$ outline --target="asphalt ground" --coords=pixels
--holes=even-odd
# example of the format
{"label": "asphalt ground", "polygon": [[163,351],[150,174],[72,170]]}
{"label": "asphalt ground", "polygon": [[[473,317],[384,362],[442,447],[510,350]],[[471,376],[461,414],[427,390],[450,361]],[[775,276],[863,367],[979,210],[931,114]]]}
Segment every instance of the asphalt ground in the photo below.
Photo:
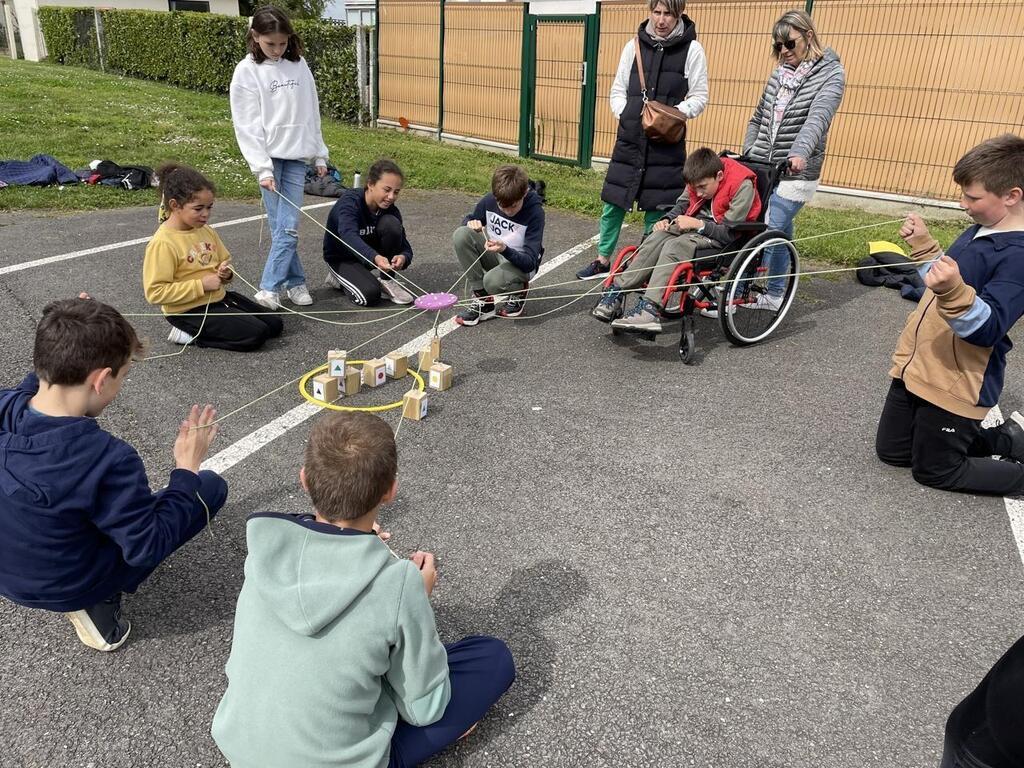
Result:
{"label": "asphalt ground", "polygon": [[[681,365],[674,331],[651,343],[613,336],[587,313],[592,301],[537,300],[526,318],[458,329],[442,340],[442,359],[455,367],[455,387],[432,396],[427,420],[404,423],[399,435],[401,492],[382,519],[397,552],[435,551],[441,574],[434,600],[442,640],[483,632],[506,639],[517,661],[518,681],[473,736],[434,762],[439,766],[714,766],[772,768],[937,765],[945,717],[1022,631],[1022,564],[1002,500],[932,491],[874,458],[873,435],[886,390],[889,355],[911,305],[893,291],[864,289],[846,275],[803,280],[796,306],[777,335],[756,348],[731,348],[713,321],[698,319],[699,366]],[[79,644],[66,618],[0,602],[0,764],[7,766],[223,766],[208,729],[220,696],[245,552],[244,520],[251,512],[309,510],[296,478],[311,420],[305,420],[226,471],[231,497],[211,529],[174,554],[126,604],[133,636],[119,652],[100,655]],[[361,326],[338,326],[287,317],[284,337],[251,355],[188,348],[179,356],[135,364],[122,394],[100,419],[105,427],[136,445],[157,488],[172,467],[172,437],[188,404],[210,401],[226,414],[325,361],[327,349],[353,347],[395,326],[404,316]],[[141,292],[142,244],[0,275],[0,384],[13,386],[30,367],[34,321],[47,301],[84,290],[128,313],[152,313]],[[153,234],[156,212],[148,208],[61,216],[0,214],[0,267]],[[460,273],[450,250],[450,232],[474,201],[466,195],[410,191],[400,201],[417,257],[408,275],[425,289],[444,290]],[[225,420],[214,450],[225,448],[303,402],[292,385]],[[321,230],[305,219],[299,245],[319,310],[354,309],[341,295],[322,286]],[[261,265],[258,222],[220,228],[240,273],[255,281]],[[548,211],[548,260],[596,234],[594,220]],[[426,315],[390,332],[364,349],[380,357],[431,327]],[[178,351],[165,341],[167,322],[153,316],[131,318],[157,354]],[[1007,414],[1024,401],[1020,367],[1011,364],[1001,409]],[[539,280],[539,285],[564,282],[594,253],[587,250]],[[255,205],[217,203],[215,221],[257,214]],[[400,398],[404,384],[365,393],[366,404]],[[325,316],[344,323],[385,316],[364,312]]]}

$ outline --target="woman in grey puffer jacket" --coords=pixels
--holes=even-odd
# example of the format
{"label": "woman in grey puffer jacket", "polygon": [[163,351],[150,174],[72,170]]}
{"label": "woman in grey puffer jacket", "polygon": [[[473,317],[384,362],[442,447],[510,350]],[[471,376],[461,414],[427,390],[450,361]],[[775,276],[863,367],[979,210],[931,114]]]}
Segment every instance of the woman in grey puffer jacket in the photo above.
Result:
{"label": "woman in grey puffer jacket", "polygon": [[[811,199],[816,191],[824,159],[828,131],[842,100],[845,87],[845,73],[838,56],[831,48],[823,49],[811,17],[802,10],[787,11],[775,24],[773,31],[773,52],[779,64],[770,77],[748,125],[743,145],[743,154],[754,160],[773,163],[788,161],[789,172],[769,199],[766,218],[770,226],[793,237],[793,220],[803,205]],[[768,281],[767,293],[759,295],[755,309],[778,310],[787,281],[780,279]],[[769,274],[778,274],[777,262],[785,259],[785,248],[774,248],[765,255]]]}

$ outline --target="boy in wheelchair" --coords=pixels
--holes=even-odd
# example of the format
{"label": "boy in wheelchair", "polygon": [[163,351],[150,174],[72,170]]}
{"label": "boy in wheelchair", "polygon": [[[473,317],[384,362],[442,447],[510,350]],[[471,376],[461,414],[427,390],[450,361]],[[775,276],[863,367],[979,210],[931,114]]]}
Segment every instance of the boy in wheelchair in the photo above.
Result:
{"label": "boy in wheelchair", "polygon": [[[732,240],[731,224],[758,220],[761,208],[755,172],[730,157],[719,157],[711,148],[701,147],[688,156],[683,167],[683,175],[687,185],[672,210],[656,223],[652,232],[642,243],[625,270],[617,274],[592,311],[593,316],[624,330],[661,333],[662,296],[678,263],[691,260],[698,249],[721,247]],[[623,306],[626,293],[638,290],[646,286],[646,290],[628,313],[623,316]]]}

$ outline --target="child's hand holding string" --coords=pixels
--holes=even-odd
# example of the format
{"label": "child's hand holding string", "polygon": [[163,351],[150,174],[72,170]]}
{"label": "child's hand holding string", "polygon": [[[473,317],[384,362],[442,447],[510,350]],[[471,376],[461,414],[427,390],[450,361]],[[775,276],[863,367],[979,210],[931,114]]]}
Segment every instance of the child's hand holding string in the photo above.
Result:
{"label": "child's hand holding string", "polygon": [[199,405],[193,405],[186,419],[181,422],[173,448],[176,467],[198,473],[200,466],[208,453],[210,445],[217,432],[217,427],[215,423],[216,411],[212,405],[206,404],[201,411]]}
{"label": "child's hand holding string", "polygon": [[899,231],[899,235],[910,247],[913,252],[927,249],[934,242],[934,238],[931,234],[921,216],[913,213],[909,213]]}
{"label": "child's hand holding string", "polygon": [[495,253],[503,253],[506,248],[506,244],[499,240],[494,240],[488,239],[485,243],[485,248],[488,252]]}
{"label": "child's hand holding string", "polygon": [[204,291],[208,293],[216,291],[222,287],[223,280],[219,275],[219,267],[218,272],[204,275],[201,279],[201,281]]}
{"label": "child's hand holding string", "polygon": [[925,285],[936,294],[944,294],[960,285],[963,281],[957,262],[944,253],[939,259],[932,263],[928,271],[924,276]]}
{"label": "child's hand holding string", "polygon": [[433,589],[436,583],[437,575],[434,556],[430,552],[417,551],[410,556],[410,559],[416,567],[420,570],[428,597],[432,594]]}
{"label": "child's hand holding string", "polygon": [[233,278],[234,274],[230,264],[230,260],[226,260],[219,263],[217,269],[217,275],[223,283],[230,282]]}

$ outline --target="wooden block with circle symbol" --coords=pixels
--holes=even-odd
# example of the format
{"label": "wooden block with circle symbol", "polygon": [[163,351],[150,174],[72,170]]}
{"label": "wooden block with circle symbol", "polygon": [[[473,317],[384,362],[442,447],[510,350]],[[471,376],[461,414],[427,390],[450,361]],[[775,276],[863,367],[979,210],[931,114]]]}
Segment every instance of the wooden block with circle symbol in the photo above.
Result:
{"label": "wooden block with circle symbol", "polygon": [[329,403],[339,398],[339,380],[331,375],[325,374],[316,377],[312,379],[312,391],[314,399],[322,402]]}
{"label": "wooden block with circle symbol", "polygon": [[336,379],[339,383],[341,393],[346,396],[352,396],[358,394],[361,388],[362,372],[359,368],[348,366],[343,377]]}
{"label": "wooden block with circle symbol", "polygon": [[376,387],[385,383],[386,379],[386,367],[384,359],[372,359],[363,363],[362,372],[362,384],[369,387]]}
{"label": "wooden block with circle symbol", "polygon": [[390,352],[384,359],[386,372],[387,376],[396,379],[402,378],[406,376],[408,371],[408,356],[395,352]]}
{"label": "wooden block with circle symbol", "polygon": [[345,375],[347,358],[347,351],[343,350],[330,350],[328,353],[328,374],[340,378]]}
{"label": "wooden block with circle symbol", "polygon": [[453,369],[451,365],[435,362],[429,370],[428,385],[429,387],[438,391],[443,391],[448,389],[452,386],[453,376]]}
{"label": "wooden block with circle symbol", "polygon": [[429,399],[427,393],[416,389],[406,393],[403,398],[403,409],[402,416],[407,419],[420,421],[426,417],[428,410],[428,403]]}
{"label": "wooden block with circle symbol", "polygon": [[435,336],[431,341],[429,346],[420,351],[419,362],[419,370],[429,370],[432,365],[439,360],[441,352],[440,338]]}

